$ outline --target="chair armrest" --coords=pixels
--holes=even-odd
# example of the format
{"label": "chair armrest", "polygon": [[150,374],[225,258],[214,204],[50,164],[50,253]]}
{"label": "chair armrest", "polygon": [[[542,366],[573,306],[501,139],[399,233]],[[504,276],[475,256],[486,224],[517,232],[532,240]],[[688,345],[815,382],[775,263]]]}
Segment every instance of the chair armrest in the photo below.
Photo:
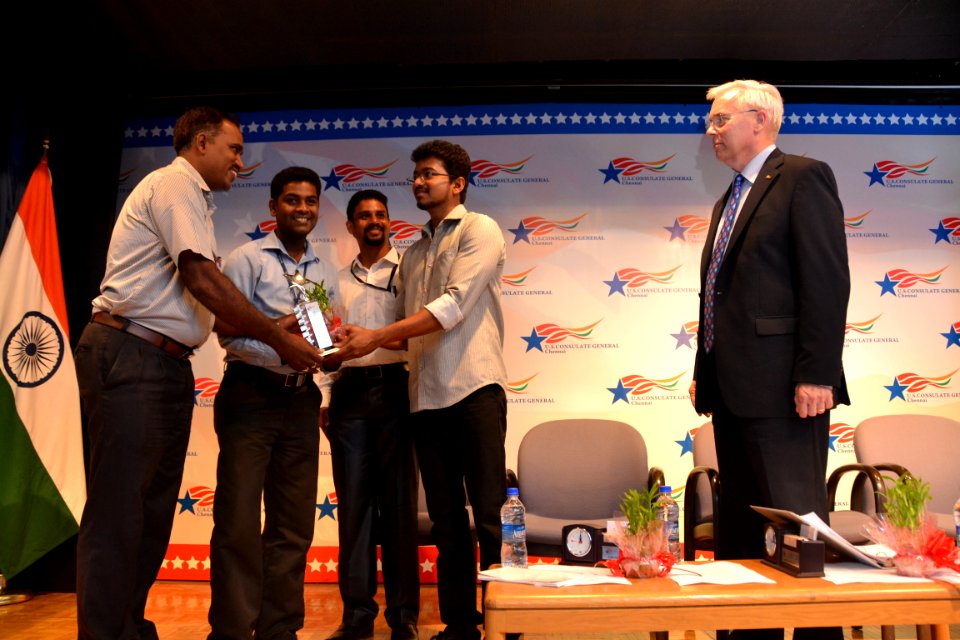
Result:
{"label": "chair armrest", "polygon": [[689,472],[685,486],[684,495],[684,561],[691,561],[695,559],[694,530],[697,524],[697,515],[699,504],[699,497],[697,491],[697,482],[700,476],[706,476],[710,492],[713,510],[713,528],[714,542],[717,538],[720,520],[719,513],[720,484],[718,471],[710,467],[698,466]]}
{"label": "chair armrest", "polygon": [[506,486],[509,488],[518,488],[519,486],[518,478],[514,470],[507,468],[505,474],[506,472]]}
{"label": "chair armrest", "polygon": [[910,471],[901,465],[894,463],[877,463],[872,466],[881,472],[891,472],[896,474],[899,476],[903,476],[914,477]]}
{"label": "chair armrest", "polygon": [[860,463],[852,463],[838,467],[832,472],[827,481],[828,504],[831,511],[835,510],[836,504],[836,494],[841,477],[849,473],[856,473],[851,490],[849,503],[851,510],[865,512],[861,500],[862,493],[865,483],[869,481],[874,501],[874,509],[876,514],[885,513],[883,480],[876,466]]}

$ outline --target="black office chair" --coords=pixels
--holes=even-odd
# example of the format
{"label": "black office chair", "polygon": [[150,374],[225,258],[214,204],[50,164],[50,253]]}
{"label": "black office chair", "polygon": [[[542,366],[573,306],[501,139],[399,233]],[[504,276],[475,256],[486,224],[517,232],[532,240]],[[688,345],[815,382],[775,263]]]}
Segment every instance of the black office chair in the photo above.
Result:
{"label": "black office chair", "polygon": [[684,494],[684,531],[683,544],[685,561],[695,561],[697,551],[714,551],[716,538],[720,527],[720,515],[719,504],[721,489],[713,432],[713,422],[706,422],[694,433],[692,454],[694,467],[688,474]]}

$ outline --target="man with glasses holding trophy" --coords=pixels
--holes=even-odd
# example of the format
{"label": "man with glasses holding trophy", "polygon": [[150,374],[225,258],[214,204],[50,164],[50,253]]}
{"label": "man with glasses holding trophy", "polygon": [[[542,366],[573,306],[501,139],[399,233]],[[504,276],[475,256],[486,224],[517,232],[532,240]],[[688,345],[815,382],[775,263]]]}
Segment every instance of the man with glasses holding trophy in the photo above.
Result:
{"label": "man with glasses holding trophy", "polygon": [[410,373],[411,423],[432,526],[432,538],[438,549],[438,597],[444,629],[436,636],[440,640],[479,640],[482,617],[477,608],[477,558],[466,507],[467,493],[475,522],[481,570],[500,561],[500,507],[505,495],[506,374],[502,351],[504,327],[500,296],[500,279],[505,259],[503,232],[491,217],[467,210],[464,205],[471,167],[469,155],[461,146],[447,141],[436,140],[420,144],[410,156],[415,165],[411,183],[417,207],[430,215],[419,240],[406,251],[399,267],[401,320],[375,330],[345,325],[346,340],[340,346],[343,359],[366,354],[381,346],[406,341]]}

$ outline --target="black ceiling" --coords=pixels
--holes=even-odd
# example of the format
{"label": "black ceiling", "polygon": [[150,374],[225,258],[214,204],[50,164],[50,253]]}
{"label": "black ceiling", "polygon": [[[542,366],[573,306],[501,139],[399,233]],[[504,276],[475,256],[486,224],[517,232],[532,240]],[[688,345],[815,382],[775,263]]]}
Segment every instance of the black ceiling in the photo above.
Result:
{"label": "black ceiling", "polygon": [[92,87],[106,86],[143,107],[200,96],[229,96],[257,109],[262,103],[309,101],[314,107],[345,102],[444,102],[507,98],[563,99],[625,95],[637,87],[682,96],[689,86],[692,99],[702,99],[702,87],[736,76],[757,76],[775,83],[803,85],[933,86],[954,93],[960,80],[960,3],[956,0],[706,0],[592,0],[451,0],[331,2],[327,0],[154,0],[89,0],[55,8],[42,3],[18,4],[26,19],[8,21],[12,59],[24,61],[21,70],[42,64],[44,77],[59,85],[80,82]]}
{"label": "black ceiling", "polygon": [[344,72],[376,72],[378,65],[502,63],[583,60],[766,59],[789,61],[928,59],[956,57],[960,48],[960,5],[954,0],[765,1],[615,0],[489,0],[482,2],[427,0],[416,2],[235,1],[229,4],[202,0],[166,0],[162,2],[103,1],[102,6],[130,52],[152,66],[177,70],[224,71],[341,65]]}

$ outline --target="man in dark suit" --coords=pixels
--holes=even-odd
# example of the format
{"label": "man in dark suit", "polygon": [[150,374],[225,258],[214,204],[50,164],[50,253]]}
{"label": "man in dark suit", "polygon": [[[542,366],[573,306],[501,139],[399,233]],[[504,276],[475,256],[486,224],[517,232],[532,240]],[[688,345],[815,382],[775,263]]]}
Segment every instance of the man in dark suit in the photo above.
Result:
{"label": "man in dark suit", "polygon": [[[717,159],[737,172],[729,189],[714,207],[709,234],[702,254],[700,321],[696,367],[689,395],[698,413],[712,416],[722,488],[720,537],[715,551],[718,559],[761,557],[763,518],[750,509],[751,504],[787,509],[800,513],[815,512],[826,521],[829,512],[825,487],[830,409],[838,403],[849,403],[841,362],[850,281],[841,204],[832,170],[821,161],[782,153],[775,145],[784,107],[777,88],[755,81],[734,81],[711,89],[706,96],[712,103],[707,130]],[[827,637],[823,630],[803,629],[793,637]],[[767,632],[749,637],[770,637],[774,634]]]}

